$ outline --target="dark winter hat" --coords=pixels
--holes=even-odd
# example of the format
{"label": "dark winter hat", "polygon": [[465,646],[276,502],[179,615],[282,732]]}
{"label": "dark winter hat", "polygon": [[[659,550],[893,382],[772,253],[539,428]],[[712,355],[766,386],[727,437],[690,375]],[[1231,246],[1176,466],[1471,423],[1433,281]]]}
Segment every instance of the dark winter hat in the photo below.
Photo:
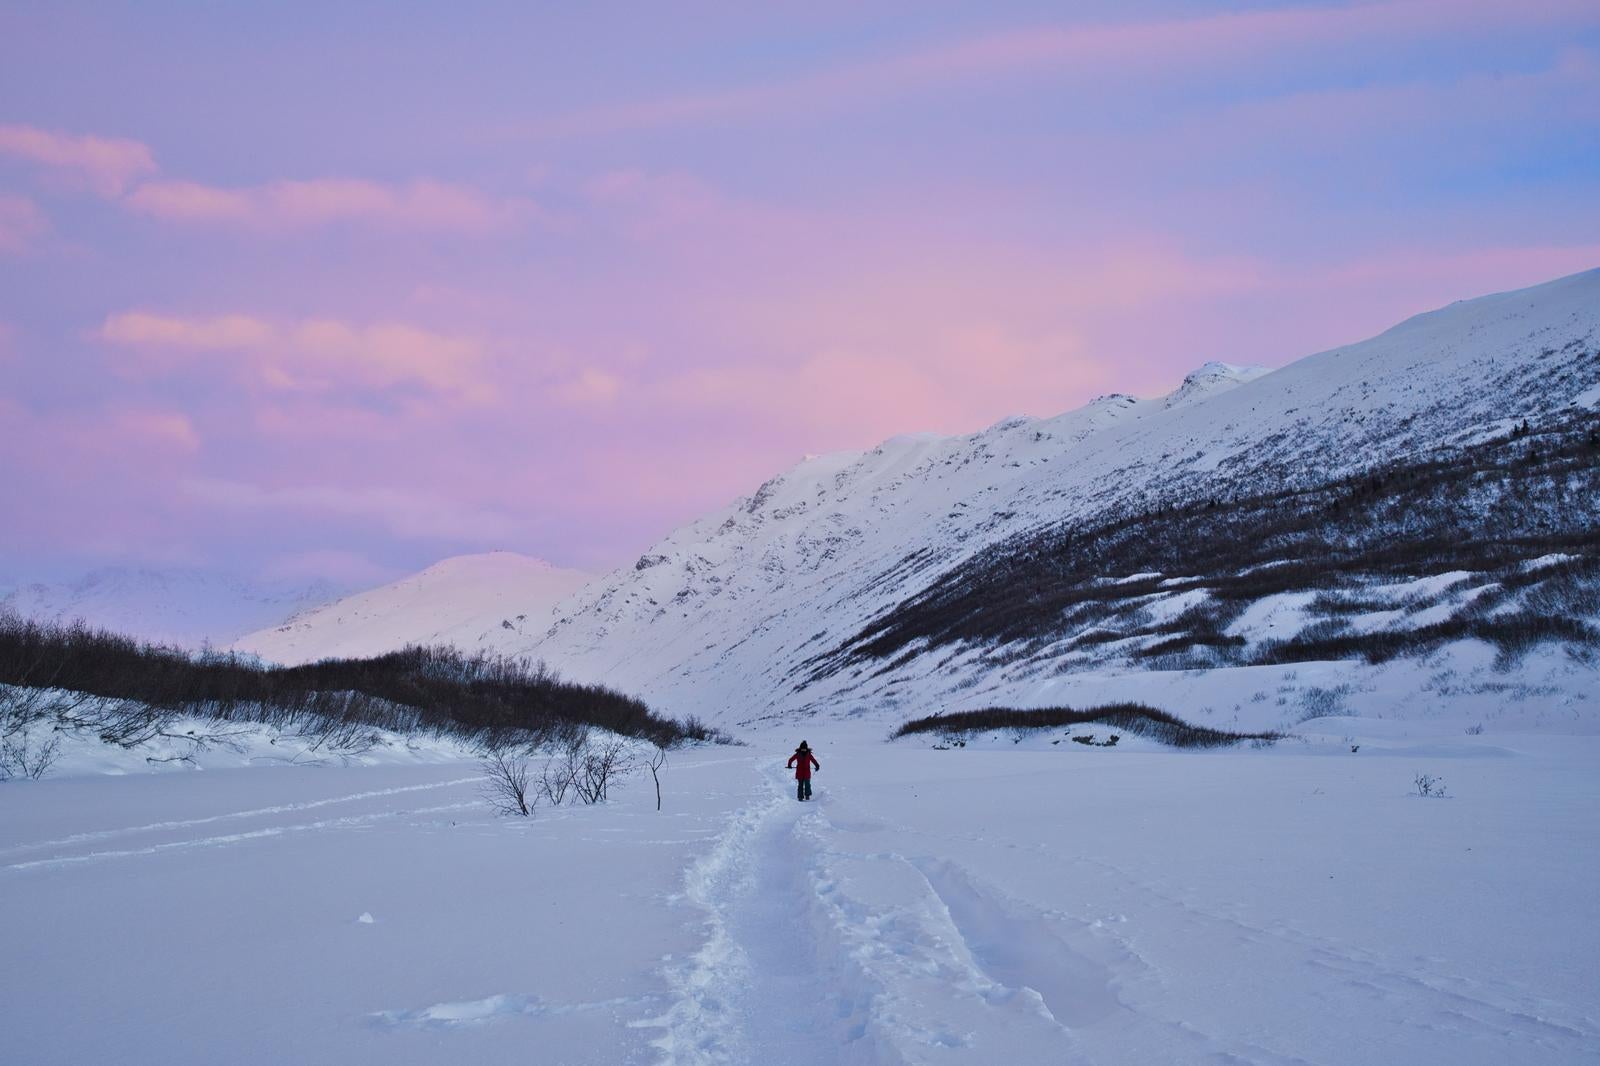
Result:
{"label": "dark winter hat", "polygon": [[802,740],[799,745],[799,748],[796,750],[809,750],[806,741]]}

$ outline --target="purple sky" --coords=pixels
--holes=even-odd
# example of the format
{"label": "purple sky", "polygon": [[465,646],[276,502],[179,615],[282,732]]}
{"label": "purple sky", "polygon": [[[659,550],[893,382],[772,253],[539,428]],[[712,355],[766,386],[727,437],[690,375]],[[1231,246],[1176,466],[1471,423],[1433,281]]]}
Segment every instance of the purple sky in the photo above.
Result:
{"label": "purple sky", "polygon": [[972,431],[1012,413],[1054,414],[1108,391],[1160,393],[1205,359],[1276,364],[1374,333],[1419,310],[1600,265],[1600,3],[1438,0],[1309,5],[1158,2],[649,4],[403,3],[209,5],[6,3],[0,18],[0,578],[59,577],[106,562],[195,565],[269,576],[376,582],[455,553],[502,547],[589,569],[607,567],[810,453],[869,446],[900,431]]}

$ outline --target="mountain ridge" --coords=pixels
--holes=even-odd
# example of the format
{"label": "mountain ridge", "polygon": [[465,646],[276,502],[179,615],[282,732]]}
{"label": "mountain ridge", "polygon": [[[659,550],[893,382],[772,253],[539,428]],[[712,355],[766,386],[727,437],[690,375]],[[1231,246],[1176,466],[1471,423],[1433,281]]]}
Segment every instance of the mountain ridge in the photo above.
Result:
{"label": "mountain ridge", "polygon": [[[1502,492],[1556,493],[1544,510],[1506,510],[1522,523],[1556,522],[1548,542],[1582,547],[1600,520],[1561,493],[1593,476],[1584,441],[1600,382],[1600,269],[1521,290],[1484,296],[1413,316],[1370,339],[1316,353],[1273,370],[1206,362],[1166,395],[1143,399],[1112,393],[1053,417],[1008,416],[971,435],[899,434],[866,451],[811,455],[720,509],[672,531],[628,564],[570,591],[544,630],[484,614],[468,620],[472,647],[543,659],[565,674],[635,692],[670,712],[720,720],[963,709],[981,701],[1033,705],[1105,694],[1154,702],[1148,691],[1196,692],[1271,673],[1260,661],[1273,641],[1327,649],[1330,661],[1276,671],[1285,687],[1306,676],[1276,719],[1255,705],[1265,689],[1227,697],[1239,727],[1279,728],[1322,688],[1361,691],[1400,669],[1361,663],[1351,633],[1412,624],[1396,597],[1428,600],[1415,633],[1456,634],[1438,646],[1401,633],[1382,636],[1414,657],[1504,638],[1533,594],[1586,604],[1587,569],[1524,582],[1516,568],[1538,563],[1540,538],[1466,559],[1497,571],[1501,620],[1471,616],[1471,597],[1442,578],[1448,551],[1392,571],[1367,549],[1318,569],[1323,532],[1367,544],[1424,534],[1385,526],[1398,503],[1450,512],[1453,492],[1489,494],[1451,512],[1457,533],[1508,543],[1527,530],[1473,524]],[[1099,529],[1207,530],[1244,541],[1293,517],[1299,523],[1285,550],[1312,554],[1292,570],[1336,598],[1370,585],[1372,610],[1350,622],[1306,610],[1316,591],[1284,587],[1243,603],[1240,574],[1107,572],[1092,579],[1123,591],[1072,623],[1034,614],[1035,640],[990,645],[972,634],[1012,631],[983,622],[916,622],[931,609],[1010,613],[1030,603],[1081,597],[1082,569],[1035,566],[1040,552],[1096,557],[1073,540]],[[1517,654],[1519,686],[1564,694],[1593,680],[1593,669]],[[1386,684],[1385,706],[1402,708],[1427,680],[1409,676]],[[969,635],[943,644],[882,638],[899,630]],[[1472,655],[1462,668],[1485,693],[1496,683]],[[1586,624],[1533,642],[1586,640]],[[962,594],[973,581],[999,591],[986,599]],[[1292,643],[1300,632],[1328,632],[1322,644]],[[1183,557],[1204,570],[1205,545]],[[1145,546],[1119,548],[1129,567]]]}
{"label": "mountain ridge", "polygon": [[[1112,395],[1052,418],[1003,421],[965,437],[900,436],[862,453],[835,454],[801,463],[723,509],[672,532],[631,566],[606,575],[567,602],[555,627],[521,649],[583,676],[602,677],[679,710],[713,717],[777,713],[874,713],[896,672],[846,698],[835,688],[796,690],[810,647],[837,643],[985,548],[1038,527],[1083,522],[1112,510],[1242,492],[1253,486],[1310,484],[1386,463],[1422,461],[1454,434],[1481,435],[1562,410],[1600,379],[1594,348],[1600,321],[1600,271],[1590,271],[1524,290],[1465,301],[1411,318],[1369,340],[1326,350],[1183,404]],[[943,703],[959,696],[960,677],[925,697]]]}

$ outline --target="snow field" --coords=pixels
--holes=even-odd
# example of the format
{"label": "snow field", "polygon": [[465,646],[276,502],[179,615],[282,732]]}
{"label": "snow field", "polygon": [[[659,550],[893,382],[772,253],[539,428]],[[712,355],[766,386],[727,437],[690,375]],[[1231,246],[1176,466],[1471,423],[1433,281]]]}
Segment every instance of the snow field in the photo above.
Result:
{"label": "snow field", "polygon": [[[675,751],[663,778],[665,809],[657,814],[647,777],[634,779],[608,805],[496,820],[479,799],[474,764],[278,767],[9,783],[0,793],[0,905],[9,962],[0,972],[0,1017],[11,1062],[467,1062],[506,1058],[544,1063],[1289,1063],[1572,1063],[1600,1061],[1600,1014],[1593,1006],[1600,954],[1600,900],[1591,889],[1600,827],[1600,738],[1438,731],[1413,723],[1331,718],[1307,723],[1308,743],[1206,753],[978,739],[963,750],[882,741],[881,726],[807,725],[822,765],[814,803],[798,804],[782,764],[798,736],[753,733],[750,747]],[[1411,779],[1424,771],[1446,779],[1449,799],[1417,797]]]}

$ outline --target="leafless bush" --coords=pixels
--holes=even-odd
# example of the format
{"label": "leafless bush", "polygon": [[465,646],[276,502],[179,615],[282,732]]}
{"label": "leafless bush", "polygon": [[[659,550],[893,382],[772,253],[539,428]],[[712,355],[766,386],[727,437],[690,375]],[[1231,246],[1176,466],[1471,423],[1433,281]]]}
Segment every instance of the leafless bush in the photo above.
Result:
{"label": "leafless bush", "polygon": [[537,787],[539,795],[553,806],[563,806],[574,793],[588,741],[585,735],[580,732],[562,738],[557,752],[546,757],[541,767]]}
{"label": "leafless bush", "polygon": [[1353,690],[1350,684],[1341,684],[1330,687],[1309,686],[1303,692],[1301,696],[1303,710],[1299,719],[1303,722],[1316,718],[1338,716],[1346,712],[1346,698]]}
{"label": "leafless bush", "polygon": [[606,740],[585,745],[574,786],[578,798],[586,805],[604,802],[608,797],[610,787],[631,769],[633,761],[627,740],[614,736]]}
{"label": "leafless bush", "polygon": [[52,730],[47,740],[37,741],[27,733],[22,732],[0,739],[0,781],[21,777],[36,781],[45,775],[59,758],[60,736]]}
{"label": "leafless bush", "polygon": [[29,688],[20,686],[0,686],[0,739],[15,739],[37,724],[43,722],[58,723],[91,701],[91,697],[83,694],[66,692],[51,688]]}
{"label": "leafless bush", "polygon": [[0,612],[0,684],[41,692],[69,691],[97,701],[126,701],[126,714],[106,716],[102,725],[111,743],[132,744],[149,731],[161,732],[163,716],[181,715],[293,728],[315,717],[402,733],[427,732],[475,743],[506,735],[534,737],[542,730],[562,725],[591,726],[669,746],[690,739],[679,722],[653,714],[643,702],[600,686],[564,683],[543,663],[513,658],[466,654],[451,648],[412,647],[363,660],[326,660],[297,667],[269,668],[253,658],[214,654],[191,655],[179,649],[147,644],[80,625],[65,626],[25,620]]}
{"label": "leafless bush", "polygon": [[1249,740],[1275,741],[1283,738],[1279,733],[1236,733],[1193,725],[1159,709],[1139,704],[1123,703],[1077,710],[1064,707],[1021,710],[1012,708],[988,708],[930,716],[905,722],[891,734],[890,739],[931,732],[940,736],[946,743],[961,746],[957,739],[975,733],[1005,729],[1034,730],[1088,724],[1103,724],[1174,747],[1191,748],[1219,747]]}
{"label": "leafless bush", "polygon": [[556,752],[545,759],[536,787],[539,795],[555,807],[574,800],[587,805],[603,802],[608,798],[610,788],[632,768],[633,762],[627,739],[614,735],[600,742],[580,734],[565,738]]}
{"label": "leafless bush", "polygon": [[377,730],[358,721],[319,716],[307,716],[294,731],[272,740],[273,745],[284,739],[306,743],[306,747],[288,760],[292,764],[321,764],[333,757],[346,764],[352,759],[368,753],[382,742],[381,734]]}
{"label": "leafless bush", "polygon": [[530,788],[530,775],[527,756],[501,748],[490,751],[480,765],[486,777],[480,792],[498,815],[530,817],[538,797]]}
{"label": "leafless bush", "polygon": [[1427,798],[1446,798],[1446,787],[1442,778],[1424,773],[1417,775],[1414,779],[1414,785],[1418,795]]}
{"label": "leafless bush", "polygon": [[546,760],[541,770],[538,786],[539,794],[553,806],[563,806],[572,790],[576,780],[576,764],[570,756],[566,758],[560,757],[553,757]]}

